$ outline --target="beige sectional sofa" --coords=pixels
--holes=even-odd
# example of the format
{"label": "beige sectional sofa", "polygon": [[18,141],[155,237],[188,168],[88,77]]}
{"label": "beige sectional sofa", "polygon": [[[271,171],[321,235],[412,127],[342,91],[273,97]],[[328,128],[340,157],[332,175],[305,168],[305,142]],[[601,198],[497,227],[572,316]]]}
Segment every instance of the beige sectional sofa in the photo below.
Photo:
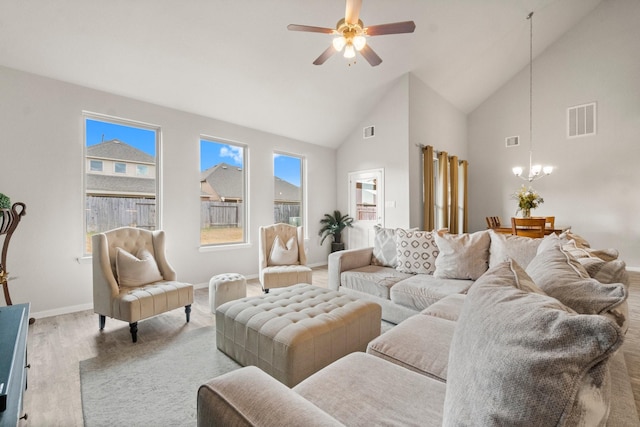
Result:
{"label": "beige sectional sofa", "polygon": [[624,338],[628,316],[626,302],[628,287],[624,262],[613,259],[604,260],[594,255],[613,256],[611,251],[598,252],[573,246],[587,261],[580,262],[570,254],[572,244],[552,236],[536,242],[535,252],[521,246],[534,242],[505,239],[494,248],[494,265],[470,284],[467,294],[458,292],[443,297],[370,342],[366,353],[350,353],[290,389],[255,367],[246,367],[214,379],[203,385],[198,392],[198,425],[292,425],[386,425],[455,426],[459,425],[584,426],[640,426],[623,354],[619,350]]}

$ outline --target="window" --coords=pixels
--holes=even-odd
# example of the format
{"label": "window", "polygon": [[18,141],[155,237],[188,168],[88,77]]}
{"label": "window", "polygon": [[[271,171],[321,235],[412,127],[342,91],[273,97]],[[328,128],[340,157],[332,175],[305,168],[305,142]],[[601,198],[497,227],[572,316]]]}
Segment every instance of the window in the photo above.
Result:
{"label": "window", "polygon": [[118,162],[117,161],[114,165],[114,172],[118,174],[125,174],[126,172],[126,163]]}
{"label": "window", "polygon": [[[158,212],[156,208],[157,190],[157,150],[159,138],[159,128],[134,122],[85,113],[85,160],[86,167],[84,177],[85,198],[84,245],[85,254],[92,254],[91,238],[93,234],[124,226],[130,226],[154,230],[158,223]],[[135,176],[126,174],[128,164],[138,172]],[[103,166],[108,171],[113,170],[113,173],[103,173]]]}
{"label": "window", "polygon": [[137,166],[136,164],[136,174],[139,176],[145,176],[149,175],[149,169],[147,165],[142,165],[138,164]]}
{"label": "window", "polygon": [[274,223],[285,223],[298,226],[303,225],[303,158],[291,155],[278,153],[274,153]]}
{"label": "window", "polygon": [[90,170],[96,172],[102,172],[103,170],[103,162],[99,160],[90,160]]}
{"label": "window", "polygon": [[246,228],[246,152],[245,147],[238,144],[211,138],[201,138],[200,143],[200,206],[201,217],[200,226],[200,245],[205,246],[245,243],[247,239]]}

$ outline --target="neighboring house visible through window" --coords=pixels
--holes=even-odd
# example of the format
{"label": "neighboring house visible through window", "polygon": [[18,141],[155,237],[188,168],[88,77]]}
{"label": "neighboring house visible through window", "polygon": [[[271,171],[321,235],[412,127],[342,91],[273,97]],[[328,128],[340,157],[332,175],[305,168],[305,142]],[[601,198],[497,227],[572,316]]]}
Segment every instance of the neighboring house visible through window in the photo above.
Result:
{"label": "neighboring house visible through window", "polygon": [[237,144],[211,138],[202,138],[200,142],[200,202],[201,206],[200,237],[201,246],[245,243],[247,239],[246,226],[246,212],[247,208],[246,191],[246,151],[244,147]]}
{"label": "neighboring house visible through window", "polygon": [[298,226],[303,225],[303,170],[303,158],[301,157],[279,153],[274,153],[274,223],[285,223]]}
{"label": "neighboring house visible through window", "polygon": [[159,129],[154,127],[118,119],[112,119],[86,113],[85,119],[85,253],[91,254],[91,238],[93,234],[124,226],[130,226],[154,230],[158,224],[158,213],[156,208],[157,190],[157,179],[156,156],[159,137]]}

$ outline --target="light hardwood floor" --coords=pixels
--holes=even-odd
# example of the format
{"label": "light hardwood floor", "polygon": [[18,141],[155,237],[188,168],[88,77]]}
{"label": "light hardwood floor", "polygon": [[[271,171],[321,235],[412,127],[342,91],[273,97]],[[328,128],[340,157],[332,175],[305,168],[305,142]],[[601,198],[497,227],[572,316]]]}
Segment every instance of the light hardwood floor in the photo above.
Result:
{"label": "light hardwood floor", "polygon": [[[104,332],[98,331],[98,318],[91,310],[41,319],[29,327],[28,355],[31,367],[28,374],[28,389],[25,395],[25,410],[28,414],[28,420],[21,422],[20,426],[83,426],[83,420],[80,391],[79,362],[108,352],[123,352],[135,345],[131,341],[127,323],[108,318]],[[209,309],[207,288],[196,290],[190,324],[185,323],[183,310],[176,310],[139,323],[138,342],[158,340],[177,334],[214,324],[214,318]],[[640,272],[631,272],[631,290],[629,300],[631,323],[623,348],[631,379],[637,407],[640,408]],[[327,269],[321,267],[313,270],[313,283],[320,286],[327,286]],[[262,292],[256,279],[248,281],[248,295],[257,295]]]}

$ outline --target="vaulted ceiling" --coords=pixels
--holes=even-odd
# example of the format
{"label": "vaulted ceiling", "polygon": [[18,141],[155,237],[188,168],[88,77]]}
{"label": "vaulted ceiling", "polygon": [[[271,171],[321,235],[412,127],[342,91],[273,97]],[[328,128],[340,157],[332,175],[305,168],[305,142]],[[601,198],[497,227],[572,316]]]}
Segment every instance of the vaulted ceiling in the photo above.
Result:
{"label": "vaulted ceiling", "polygon": [[529,63],[529,25],[525,15],[534,10],[534,56],[541,52],[596,7],[601,0],[364,0],[360,16],[365,26],[413,19],[417,27],[414,33],[369,38],[368,43],[384,61],[375,68],[358,56],[352,66],[337,53],[321,66],[311,64],[330,44],[330,35],[286,31],[289,23],[333,28],[345,12],[345,0],[107,0],[0,0],[0,65],[210,117],[315,144],[336,147],[351,132],[395,80],[409,71],[462,111],[469,112]]}

